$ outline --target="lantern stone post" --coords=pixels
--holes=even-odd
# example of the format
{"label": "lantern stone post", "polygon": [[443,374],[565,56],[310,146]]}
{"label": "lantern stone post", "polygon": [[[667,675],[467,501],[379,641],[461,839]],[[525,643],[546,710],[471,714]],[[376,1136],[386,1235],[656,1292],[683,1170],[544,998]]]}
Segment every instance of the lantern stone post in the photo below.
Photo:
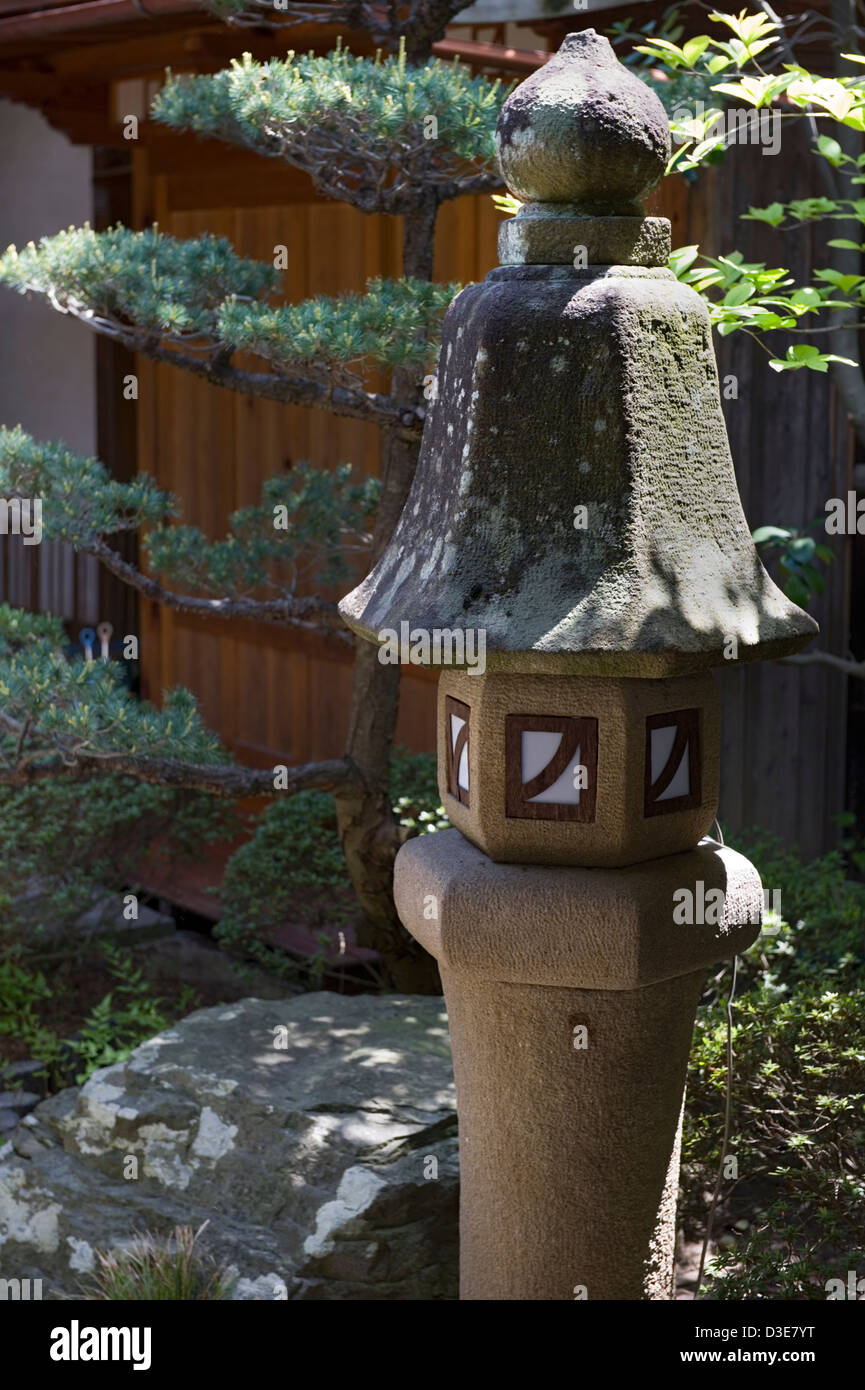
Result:
{"label": "lantern stone post", "polygon": [[642,200],[662,176],[669,151],[668,121],[655,94],[618,63],[608,42],[590,29],[567,37],[557,55],[512,93],[501,112],[497,143],[503,178],[524,205],[500,230],[500,267],[455,298],[444,324],[436,398],[426,425],[416,479],[391,543],[372,573],[341,605],[345,620],[361,636],[381,644],[404,623],[421,654],[472,628],[485,639],[485,660],[440,675],[438,728],[440,789],[454,829],[409,840],[396,856],[395,897],[402,922],[439,962],[448,1011],[458,1096],[461,1167],[461,1297],[468,1299],[667,1299],[672,1289],[680,1129],[690,1037],[706,968],[751,945],[760,930],[763,891],[756,871],[742,856],[706,837],[717,813],[721,725],[711,666],[784,655],[811,641],[817,625],[775,587],[756,555],[738,495],[721,409],[708,315],[699,297],[668,270],[669,222],[643,215]]}

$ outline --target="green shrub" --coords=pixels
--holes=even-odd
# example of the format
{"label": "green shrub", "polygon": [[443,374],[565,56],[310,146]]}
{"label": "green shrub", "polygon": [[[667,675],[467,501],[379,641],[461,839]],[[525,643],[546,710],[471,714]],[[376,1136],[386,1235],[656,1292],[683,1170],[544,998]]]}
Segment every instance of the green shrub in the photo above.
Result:
{"label": "green shrub", "polygon": [[829,1281],[840,1279],[846,1284],[848,1271],[853,1270],[861,1278],[865,1267],[865,1242],[862,1219],[863,1202],[861,1184],[849,1184],[831,1174],[823,1174],[822,1192],[812,1198],[780,1197],[764,1212],[759,1213],[753,1226],[732,1249],[720,1250],[709,1266],[711,1299],[720,1301],[771,1300],[822,1300],[828,1298]]}
{"label": "green shrub", "polygon": [[[842,994],[802,985],[782,1000],[762,987],[745,993],[734,1005],[733,1046],[735,1060],[734,1122],[729,1151],[739,1156],[740,1172],[804,1178],[815,1169],[865,1181],[865,988]],[[719,1158],[720,1128],[717,1123],[726,1087],[726,1027],[723,1001],[700,1010],[692,1046],[685,1154],[714,1169]]]}
{"label": "green shrub", "polygon": [[[303,792],[285,801],[275,801],[259,817],[253,837],[236,852],[227,865],[220,892],[224,912],[214,934],[223,946],[242,951],[269,968],[294,974],[298,967],[268,945],[268,933],[294,917],[313,927],[344,925],[356,911],[341,849],[333,798],[321,792]],[[437,791],[435,755],[395,750],[391,767],[391,793],[396,816],[408,834],[426,833],[449,825]],[[318,978],[323,967],[323,956],[316,956],[305,968]]]}
{"label": "green shrub", "polygon": [[865,973],[865,884],[850,879],[847,856],[840,849],[804,864],[796,852],[782,845],[775,837],[757,831],[734,838],[733,842],[758,868],[765,888],[772,894],[779,891],[781,912],[775,935],[763,933],[757,947],[746,956],[743,982],[760,983],[782,995],[800,981],[821,982],[835,988],[862,980]]}
{"label": "green shrub", "polygon": [[268,945],[268,933],[293,915],[302,915],[302,904],[309,908],[311,890],[328,889],[327,910],[331,921],[344,920],[348,904],[339,900],[338,893],[347,886],[344,860],[340,846],[333,798],[324,793],[307,790],[285,801],[272,802],[259,818],[252,838],[233,855],[226,867],[220,891],[223,913],[214,934],[223,946],[245,951],[263,964],[276,965],[276,958]]}
{"label": "green shrub", "polygon": [[224,837],[232,827],[226,805],[213,796],[178,791],[111,774],[91,781],[46,780],[20,789],[0,788],[0,929],[17,934],[25,927],[28,941],[40,934],[41,922],[32,920],[32,908],[21,894],[28,887],[39,892],[38,913],[55,925],[72,920],[91,903],[94,888],[118,889],[136,880],[143,858],[157,841],[161,841],[161,858],[178,858],[200,854],[202,844]]}
{"label": "green shrub", "polygon": [[406,750],[396,749],[391,764],[391,793],[394,811],[400,824],[411,834],[420,834],[447,828],[450,824],[439,795],[437,779],[437,759],[434,753],[409,754]]}
{"label": "green shrub", "polygon": [[[98,947],[107,962],[114,984],[112,990],[90,1009],[74,1037],[63,1037],[50,1022],[50,1001],[54,993],[43,972],[36,967],[20,945],[0,956],[0,1034],[25,1044],[30,1056],[44,1063],[44,1075],[51,1090],[73,1082],[80,1085],[97,1069],[124,1060],[139,1044],[158,1033],[198,1005],[195,991],[187,987],[182,990],[171,1011],[163,1000],[154,995],[142,971],[135,966],[132,953],[103,941]],[[0,1061],[0,1084],[4,1069]]]}
{"label": "green shrub", "polygon": [[[732,1123],[728,1154],[736,1160],[738,1173],[721,1188],[721,1208],[756,1193],[746,1221],[735,1223],[706,1271],[711,1299],[824,1298],[827,1281],[865,1264],[865,1235],[862,1214],[865,1197],[865,886],[847,879],[844,853],[831,853],[807,865],[771,838],[755,833],[737,844],[755,861],[767,889],[780,889],[782,912],[740,961],[733,1030],[734,1065]],[[686,1223],[699,1226],[706,1215],[704,1193],[713,1187],[719,1163],[726,1084],[726,983],[717,978],[699,1011],[691,1053],[683,1142],[683,1215]]]}

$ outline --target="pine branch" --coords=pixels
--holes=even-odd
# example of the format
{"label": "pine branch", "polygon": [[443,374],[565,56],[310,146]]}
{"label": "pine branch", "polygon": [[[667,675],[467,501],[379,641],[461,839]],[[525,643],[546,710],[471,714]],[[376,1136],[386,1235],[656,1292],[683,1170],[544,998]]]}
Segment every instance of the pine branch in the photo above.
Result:
{"label": "pine branch", "polygon": [[[87,779],[112,773],[128,775],[140,781],[183,790],[202,791],[233,800],[259,796],[290,796],[305,790],[333,791],[361,784],[360,774],[348,758],[334,759],[288,768],[278,789],[274,785],[274,770],[214,764],[193,764],[170,758],[138,757],[122,754],[97,754],[63,751],[40,753],[35,760],[23,759],[12,765],[0,767],[0,785],[18,788],[42,781],[64,777]],[[0,720],[9,728],[9,722],[0,713]]]}
{"label": "pine branch", "polygon": [[[460,286],[431,284],[418,278],[371,278],[363,293],[313,297],[296,304],[273,306],[265,301],[280,285],[275,264],[238,257],[227,240],[206,235],[180,240],[152,228],[138,233],[119,226],[97,233],[85,224],[0,256],[0,282],[22,294],[42,294],[57,311],[75,318],[93,330],[154,361],[179,367],[212,384],[252,396],[313,408],[395,429],[408,443],[419,439],[425,412],[416,402],[364,389],[362,372],[406,367],[416,373],[418,382],[434,361],[444,313]],[[233,364],[237,352],[252,352],[266,360],[272,371],[247,371]],[[487,172],[468,174],[472,188],[487,181]]]}
{"label": "pine branch", "polygon": [[351,373],[367,366],[414,369],[419,383],[421,375],[434,367],[444,314],[462,287],[459,283],[439,284],[411,277],[396,281],[376,277],[369,279],[364,293],[347,293],[337,297],[319,296],[303,303],[278,306],[228,299],[218,312],[217,329],[221,340],[265,359],[278,373],[304,363],[314,373],[326,373],[352,387]]}
{"label": "pine branch", "polygon": [[429,202],[501,186],[494,146],[496,119],[507,92],[498,79],[474,78],[458,65],[435,60],[412,66],[404,53],[383,60],[354,56],[340,45],[325,57],[289,54],[286,59],[257,62],[248,54],[217,74],[169,77],[152,104],[153,118],[173,128],[219,139],[286,162],[308,173],[319,193],[345,201],[365,213],[406,215]]}
{"label": "pine branch", "polygon": [[[338,583],[350,573],[350,558],[369,551],[368,523],[378,504],[378,480],[355,481],[350,464],[326,471],[303,463],[263,481],[261,501],[231,513],[226,538],[214,542],[195,526],[169,524],[179,509],[176,500],[145,474],[125,483],[113,479],[99,459],[82,457],[58,442],[36,442],[23,428],[0,428],[0,495],[8,499],[39,499],[41,535],[97,558],[109,571],[146,598],[187,614],[280,623],[354,643],[332,602],[317,595],[297,596],[298,585]],[[109,541],[115,534],[145,529],[149,574],[117,552]]]}
{"label": "pine branch", "polygon": [[502,189],[502,178],[493,170],[475,172],[448,183],[441,184],[438,189],[439,195],[442,201],[453,199],[469,195],[490,193]]}
{"label": "pine branch", "polygon": [[226,358],[224,349],[211,350],[209,357],[198,357],[165,345],[150,334],[99,318],[86,310],[54,304],[60,311],[78,319],[100,334],[153,361],[179,367],[214,385],[254,397],[323,410],[335,415],[374,423],[380,427],[397,426],[399,433],[410,439],[418,439],[422,433],[425,411],[421,408],[411,410],[387,395],[327,383],[284,368],[279,372],[257,373],[235,367]]}
{"label": "pine branch", "polygon": [[58,644],[63,635],[60,623],[0,606],[0,785],[19,787],[56,777],[88,778],[114,773],[170,788],[203,791],[227,798],[295,793],[312,788],[328,791],[363,784],[356,764],[347,757],[288,768],[257,769],[234,765],[216,737],[203,726],[194,696],[182,689],[167,692],[161,710],[135,699],[118,677],[116,662],[66,660]]}
{"label": "pine branch", "polygon": [[176,593],[163,587],[157,580],[139,570],[99,538],[79,547],[80,552],[95,556],[109,571],[143,596],[175,611],[194,616],[223,618],[286,624],[296,628],[333,637],[344,643],[353,644],[354,638],[346,630],[335,603],[316,597],[266,599],[258,600],[242,596],[231,598],[213,599]]}

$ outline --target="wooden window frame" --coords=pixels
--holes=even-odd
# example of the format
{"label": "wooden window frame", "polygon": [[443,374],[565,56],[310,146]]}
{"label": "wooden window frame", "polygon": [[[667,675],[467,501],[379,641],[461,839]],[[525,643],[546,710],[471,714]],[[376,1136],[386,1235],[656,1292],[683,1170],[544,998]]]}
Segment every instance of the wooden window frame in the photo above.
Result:
{"label": "wooden window frame", "polygon": [[[590,717],[513,714],[505,716],[505,788],[506,818],[514,819],[549,820],[586,823],[594,821],[596,812],[598,748],[598,719]],[[558,750],[547,766],[526,784],[522,782],[522,732],[562,732],[563,738]],[[533,802],[529,799],[555,783],[575,755],[578,747],[581,754],[581,764],[587,768],[588,786],[583,789],[578,803]]]}
{"label": "wooden window frame", "polygon": [[[471,709],[467,704],[451,696],[446,696],[445,701],[446,767],[448,793],[465,806],[470,807],[471,775],[469,771],[470,788],[461,787],[458,780],[459,767],[464,747],[467,754],[467,762],[470,768],[471,745],[470,740],[470,723]],[[451,731],[451,714],[464,721],[464,727],[459,734],[457,746],[454,747]]]}
{"label": "wooden window frame", "polygon": [[[645,723],[644,794],[644,817],[669,814],[698,807],[702,804],[702,767],[701,712],[699,708],[663,712],[647,716]],[[653,783],[651,772],[651,734],[654,729],[676,726],[677,730],[669,757],[659,777]],[[669,785],[679,768],[686,749],[689,759],[690,790],[687,794],[658,801],[658,795]],[[679,747],[681,750],[677,759],[673,757]]]}

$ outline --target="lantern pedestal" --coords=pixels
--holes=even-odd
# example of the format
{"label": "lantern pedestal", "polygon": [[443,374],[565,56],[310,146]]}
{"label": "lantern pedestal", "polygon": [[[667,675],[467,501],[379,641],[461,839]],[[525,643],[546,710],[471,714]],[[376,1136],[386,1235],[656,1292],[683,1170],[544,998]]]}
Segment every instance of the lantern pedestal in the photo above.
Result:
{"label": "lantern pedestal", "polygon": [[747,948],[759,935],[763,894],[756,870],[743,857],[708,840],[688,852],[618,870],[498,864],[453,830],[411,839],[396,860],[395,897],[403,924],[439,961],[448,1011],[460,1115],[462,1299],[668,1299],[672,1288],[680,1128],[690,1037],[707,966]]}

